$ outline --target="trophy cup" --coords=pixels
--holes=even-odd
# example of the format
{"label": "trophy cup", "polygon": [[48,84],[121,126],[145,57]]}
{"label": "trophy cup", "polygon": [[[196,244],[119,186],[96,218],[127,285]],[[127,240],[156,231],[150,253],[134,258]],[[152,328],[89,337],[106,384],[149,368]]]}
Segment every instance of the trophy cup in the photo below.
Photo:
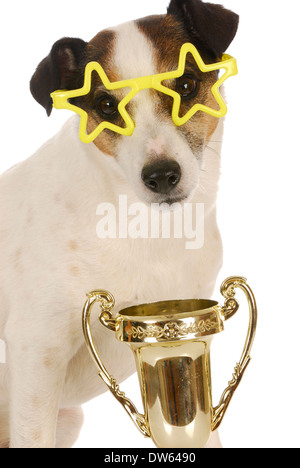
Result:
{"label": "trophy cup", "polygon": [[[114,298],[111,293],[101,290],[92,291],[88,296],[83,312],[83,331],[88,348],[98,368],[98,373],[115,397],[120,402],[143,435],[151,438],[158,448],[203,448],[207,443],[212,431],[216,430],[220,425],[233,395],[238,386],[251,359],[250,353],[255,335],[257,320],[257,310],[254,294],[243,277],[230,277],[221,285],[221,293],[226,300],[223,306],[212,300],[174,300],[133,306],[120,311],[114,319],[111,312],[115,303]],[[223,393],[218,406],[214,407],[212,403],[212,391],[210,361],[210,346],[214,335],[224,330],[224,322],[233,316],[239,308],[235,295],[237,288],[241,289],[247,297],[250,314],[249,326],[243,353],[234,370],[233,378]],[[134,405],[119,388],[116,381],[106,369],[95,346],[91,332],[90,319],[92,308],[97,302],[100,306],[99,320],[103,326],[115,332],[116,338],[130,346],[135,356],[145,414],[140,414]]]}

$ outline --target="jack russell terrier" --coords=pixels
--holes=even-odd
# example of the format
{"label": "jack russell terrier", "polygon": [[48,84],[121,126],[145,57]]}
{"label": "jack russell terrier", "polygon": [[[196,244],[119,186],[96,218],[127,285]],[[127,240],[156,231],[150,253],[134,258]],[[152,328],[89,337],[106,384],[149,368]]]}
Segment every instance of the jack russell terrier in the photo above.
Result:
{"label": "jack russell terrier", "polygon": [[[107,389],[100,380],[85,345],[81,324],[83,304],[88,291],[98,288],[112,291],[116,299],[116,311],[130,305],[179,298],[210,298],[222,263],[222,245],[216,221],[216,204],[219,176],[223,121],[204,112],[197,112],[186,124],[177,127],[171,119],[172,97],[152,89],[144,89],[127,106],[136,125],[132,136],[124,136],[107,129],[87,145],[78,138],[80,118],[73,116],[57,134],[31,157],[3,174],[0,179],[0,257],[0,337],[6,344],[7,362],[0,365],[0,447],[23,448],[71,448],[79,435],[83,420],[81,405]],[[50,94],[57,90],[73,90],[82,87],[85,68],[90,61],[101,63],[110,82],[157,74],[177,69],[179,52],[183,44],[190,43],[195,46],[206,64],[218,62],[234,38],[238,25],[238,16],[221,6],[196,0],[172,0],[165,15],[151,16],[102,31],[88,43],[78,39],[64,38],[55,43],[49,55],[39,65],[31,81],[31,91],[35,99],[51,114],[53,104]],[[118,206],[120,196],[125,196],[131,207],[138,203],[144,206],[165,204],[201,203],[204,207],[204,242],[200,249],[187,249],[184,236],[154,237],[125,236],[99,236],[97,207],[102,203]],[[125,127],[117,105],[124,96],[124,90],[107,91],[94,72],[90,94],[76,98],[76,104],[88,113],[87,132],[92,132],[104,120]],[[181,113],[187,112],[196,99],[212,109],[217,106],[210,90],[218,78],[218,72],[202,73],[190,57],[183,76],[167,84],[181,95]],[[104,361],[119,382],[134,373],[134,363],[130,353],[105,330],[98,326],[95,330],[95,339]],[[172,207],[168,210],[171,217],[176,215]],[[209,446],[218,446],[218,440],[213,440]]]}

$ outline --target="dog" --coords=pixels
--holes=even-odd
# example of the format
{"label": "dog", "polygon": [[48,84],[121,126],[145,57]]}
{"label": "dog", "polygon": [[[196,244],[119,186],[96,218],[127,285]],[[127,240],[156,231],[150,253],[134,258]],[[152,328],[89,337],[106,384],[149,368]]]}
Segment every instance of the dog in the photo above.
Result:
{"label": "dog", "polygon": [[[86,294],[95,287],[111,291],[116,299],[115,312],[128,305],[178,298],[211,298],[222,263],[222,243],[216,220],[216,205],[220,167],[220,155],[224,121],[199,111],[184,126],[176,127],[171,118],[171,98],[149,89],[139,93],[128,106],[135,123],[134,133],[129,138],[105,129],[91,144],[83,144],[78,137],[79,116],[71,117],[60,131],[31,157],[4,173],[0,178],[1,254],[0,279],[0,338],[6,342],[6,364],[0,364],[0,448],[71,448],[77,439],[83,423],[81,405],[106,390],[86,349],[81,326],[82,310]],[[55,43],[49,55],[40,63],[31,81],[31,91],[35,99],[51,114],[52,106],[51,92],[61,89],[71,90],[82,87],[85,65],[91,61],[99,61],[111,82],[177,70],[180,47],[187,42],[194,43],[205,63],[214,63],[220,59],[236,35],[239,16],[219,5],[206,3],[199,0],[171,0],[166,14],[139,19],[101,32],[89,42],[78,39],[64,38]],[[184,238],[99,238],[96,233],[96,210],[101,202],[117,205],[120,195],[126,195],[129,203],[166,204],[171,208],[174,203],[204,203],[204,245],[199,250],[187,250]],[[122,91],[104,92],[98,77],[93,76],[91,93],[78,99],[77,104],[88,112],[88,132],[93,131],[104,118],[122,126],[117,104],[123,96]],[[105,364],[120,383],[134,372],[134,363],[129,350],[101,326],[95,326],[95,339]],[[217,72],[202,74],[201,81],[192,65],[185,80],[171,84],[182,92],[182,105],[187,107],[200,92],[202,103],[214,107],[210,88],[217,79]],[[213,440],[209,445],[218,446]]]}

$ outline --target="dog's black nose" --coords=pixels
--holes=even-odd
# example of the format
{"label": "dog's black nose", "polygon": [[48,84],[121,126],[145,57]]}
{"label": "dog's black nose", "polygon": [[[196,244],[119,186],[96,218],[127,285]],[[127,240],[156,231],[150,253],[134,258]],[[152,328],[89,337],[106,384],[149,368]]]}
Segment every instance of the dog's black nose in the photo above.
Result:
{"label": "dog's black nose", "polygon": [[181,169],[179,165],[176,161],[172,160],[165,161],[160,161],[147,166],[143,169],[141,177],[146,187],[152,191],[156,193],[167,194],[171,192],[178,184],[181,178]]}

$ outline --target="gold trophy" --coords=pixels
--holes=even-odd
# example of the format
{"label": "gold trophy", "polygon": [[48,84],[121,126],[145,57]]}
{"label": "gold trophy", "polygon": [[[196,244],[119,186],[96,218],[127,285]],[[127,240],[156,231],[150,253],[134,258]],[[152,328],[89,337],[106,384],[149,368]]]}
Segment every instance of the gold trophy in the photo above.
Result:
{"label": "gold trophy", "polygon": [[[250,354],[255,334],[257,321],[257,310],[254,294],[243,277],[230,277],[221,285],[221,292],[226,301],[223,307],[213,300],[176,300],[146,304],[130,307],[120,311],[114,319],[111,312],[115,303],[114,297],[108,291],[98,290],[90,292],[83,311],[83,331],[88,348],[99,370],[99,374],[115,397],[122,405],[144,436],[150,437],[158,448],[203,448],[207,443],[212,431],[216,430],[220,425],[233,395],[238,386],[251,359]],[[250,314],[249,326],[245,346],[240,360],[236,365],[232,379],[223,393],[218,406],[214,407],[212,403],[212,392],[210,362],[210,346],[214,335],[224,330],[224,322],[233,316],[239,308],[235,295],[237,287],[247,295]],[[145,414],[140,414],[134,405],[119,388],[115,380],[106,369],[95,346],[91,332],[90,317],[93,307],[97,302],[100,306],[99,319],[102,325],[115,332],[116,338],[130,346],[135,356]]]}

